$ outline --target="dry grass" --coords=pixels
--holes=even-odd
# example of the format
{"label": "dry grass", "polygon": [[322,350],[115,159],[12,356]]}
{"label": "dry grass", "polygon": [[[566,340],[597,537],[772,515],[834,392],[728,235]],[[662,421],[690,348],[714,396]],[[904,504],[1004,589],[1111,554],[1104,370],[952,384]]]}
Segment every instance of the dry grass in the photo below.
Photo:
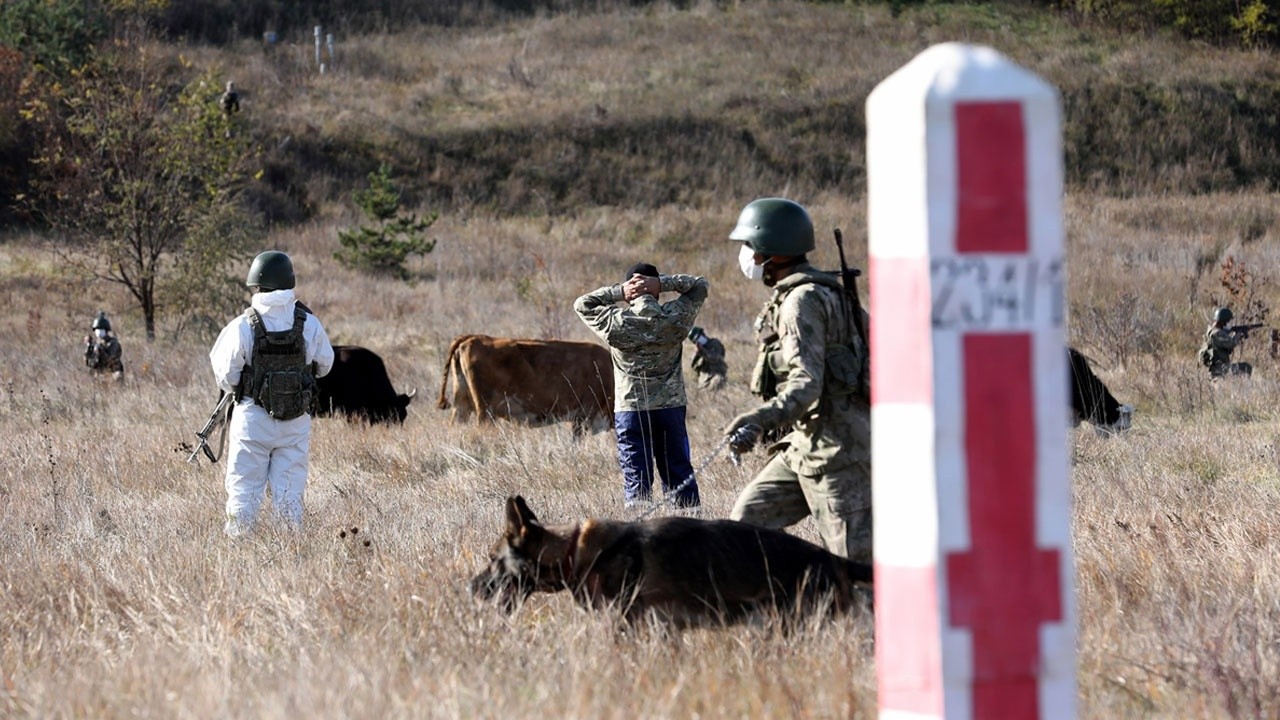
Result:
{"label": "dry grass", "polygon": [[[698,323],[727,345],[731,382],[721,394],[691,391],[689,425],[696,463],[719,441],[718,428],[751,402],[745,387],[755,343],[748,327],[766,292],[740,278],[727,231],[753,193],[800,194],[821,229],[819,265],[834,266],[829,228],[844,228],[855,265],[866,262],[864,202],[841,186],[737,185],[712,166],[692,201],[578,207],[574,212],[501,216],[458,200],[431,230],[438,248],[414,264],[415,284],[381,281],[345,270],[332,259],[337,229],[354,221],[347,204],[330,200],[309,224],[277,230],[262,242],[295,258],[301,293],[338,342],[366,345],[384,356],[396,387],[420,389],[404,428],[367,428],[333,420],[316,421],[305,530],[296,535],[268,527],[243,543],[221,534],[223,466],[185,464],[192,434],[212,407],[207,338],[166,337],[148,346],[129,300],[113,288],[75,284],[26,236],[0,242],[0,464],[0,717],[874,717],[875,681],[870,618],[857,616],[783,635],[766,624],[690,633],[618,635],[608,618],[579,611],[563,597],[539,598],[510,620],[471,602],[463,589],[496,535],[504,496],[522,492],[546,521],[621,514],[620,478],[609,435],[574,442],[568,428],[455,427],[433,405],[444,349],[460,333],[591,339],[571,310],[571,301],[639,260],[711,278],[712,292]],[[1255,193],[1106,198],[1073,192],[1067,203],[1071,338],[1117,395],[1139,407],[1134,431],[1106,441],[1085,430],[1072,435],[1081,717],[1280,718],[1280,573],[1275,514],[1280,470],[1280,370],[1256,345],[1242,351],[1258,368],[1249,382],[1211,384],[1193,359],[1228,255],[1256,270],[1255,293],[1269,308],[1280,302],[1266,272],[1277,265],[1274,195]],[[188,48],[201,61],[222,63],[247,91],[246,108],[301,138],[359,137],[381,147],[427,132],[716,114],[766,97],[810,108],[860,93],[943,32],[927,13],[960,12],[929,6],[892,21],[884,8],[743,2],[727,13],[706,2],[683,14],[666,9],[543,17],[486,31],[428,31],[343,41],[347,67],[322,79],[303,72],[310,48],[283,46],[275,58]],[[1047,42],[1034,16],[990,17],[965,15],[959,32],[1054,72],[1189,79],[1232,74],[1243,56],[1153,41],[1140,52],[1105,36],[1095,45]],[[108,309],[124,343],[127,379],[119,386],[89,378],[80,363],[80,339],[97,309]],[[760,460],[738,469],[718,458],[700,479],[708,516],[722,517]],[[345,197],[341,176],[317,172],[310,198]],[[1275,61],[1256,56],[1258,74],[1271,73]]]}
{"label": "dry grass", "polygon": [[[116,293],[62,295],[48,259],[21,237],[1,245],[3,320],[1,433],[0,556],[0,714],[16,717],[153,716],[366,716],[492,717],[533,714],[572,717],[871,717],[875,711],[870,619],[851,618],[784,637],[769,626],[619,638],[606,618],[581,613],[564,598],[539,599],[509,621],[471,602],[463,589],[496,534],[503,496],[520,491],[547,520],[620,514],[620,486],[611,437],[602,433],[575,444],[568,428],[456,427],[430,405],[447,341],[461,332],[588,338],[569,307],[574,296],[613,279],[631,261],[648,258],[664,269],[707,273],[714,286],[701,321],[729,350],[732,384],[719,395],[692,391],[690,426],[696,461],[718,440],[717,428],[749,401],[744,384],[753,346],[748,325],[764,291],[738,277],[727,233],[737,207],[711,212],[671,209],[655,214],[601,208],[574,219],[441,220],[440,246],[414,269],[425,277],[414,285],[377,281],[345,271],[332,258],[334,226],[315,225],[278,233],[264,243],[294,253],[303,297],[317,310],[336,340],[367,345],[385,356],[395,384],[422,391],[404,428],[365,428],[331,420],[316,421],[305,530],[299,536],[268,529],[245,542],[230,542],[220,533],[222,467],[186,465],[184,448],[212,402],[204,343],[194,340],[140,342],[140,322]],[[1210,385],[1191,358],[1205,307],[1192,307],[1176,269],[1204,250],[1203,233],[1230,235],[1232,217],[1268,198],[1233,196],[1198,200],[1071,200],[1069,212],[1072,312],[1132,290],[1159,316],[1179,319],[1163,336],[1188,350],[1168,357],[1138,351],[1125,367],[1102,360],[1111,337],[1077,325],[1072,329],[1116,394],[1140,405],[1136,430],[1108,442],[1085,431],[1073,435],[1082,717],[1276,717],[1280,582],[1274,513],[1280,441],[1274,402],[1280,379],[1263,357],[1252,382]],[[79,365],[78,338],[97,307],[108,307],[124,340],[129,379],[120,387],[87,378]],[[708,515],[723,517],[752,470],[716,460],[702,478]],[[814,206],[819,225],[845,224],[863,257],[861,210],[832,199]],[[1265,263],[1267,242],[1241,249],[1250,262]],[[337,533],[358,526],[356,542]],[[689,241],[664,245],[667,232]]]}

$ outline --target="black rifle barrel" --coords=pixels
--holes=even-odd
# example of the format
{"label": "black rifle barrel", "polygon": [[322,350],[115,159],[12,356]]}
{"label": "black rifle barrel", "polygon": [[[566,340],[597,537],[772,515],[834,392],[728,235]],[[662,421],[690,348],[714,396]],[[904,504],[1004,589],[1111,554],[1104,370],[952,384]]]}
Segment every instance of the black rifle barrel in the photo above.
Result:
{"label": "black rifle barrel", "polygon": [[840,228],[834,228],[834,236],[840,262],[842,283],[852,305],[854,326],[865,348],[869,350],[869,340],[864,321],[862,308],[856,285],[856,278],[861,274],[861,270],[849,268],[847,263],[843,245],[843,235]]}

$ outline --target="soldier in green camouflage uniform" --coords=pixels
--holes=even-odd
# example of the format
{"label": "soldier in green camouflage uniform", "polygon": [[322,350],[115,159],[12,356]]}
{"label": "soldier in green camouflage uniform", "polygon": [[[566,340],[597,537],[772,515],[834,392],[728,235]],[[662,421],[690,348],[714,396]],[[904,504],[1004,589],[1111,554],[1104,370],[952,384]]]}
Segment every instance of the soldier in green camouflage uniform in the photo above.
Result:
{"label": "soldier in green camouflage uniform", "polygon": [[813,224],[805,208],[791,201],[777,198],[758,199],[745,207],[730,238],[744,244],[739,258],[744,274],[773,288],[773,293],[756,323],[761,349],[751,386],[766,402],[736,418],[725,429],[735,453],[748,452],[768,431],[787,431],[766,466],[739,495],[730,517],[772,528],[785,528],[812,514],[828,551],[851,559],[870,562],[872,545],[870,450],[870,416],[866,346],[853,321],[853,313],[837,275],[816,270],[807,262],[806,253],[814,249]]}
{"label": "soldier in green camouflage uniform", "polygon": [[721,341],[707,335],[702,328],[695,326],[689,330],[688,338],[694,345],[694,357],[691,363],[691,367],[695,372],[700,387],[711,390],[718,390],[723,386],[727,376],[727,365],[725,361],[725,348]]}
{"label": "soldier in green camouflage uniform", "polygon": [[[615,400],[615,426],[619,459],[624,478],[624,504],[630,506],[650,499],[655,459],[666,491],[675,495],[676,504],[687,507],[699,506],[700,498],[691,460],[685,419],[686,395],[682,371],[682,344],[706,298],[709,284],[704,277],[680,274],[661,276],[653,265],[643,262],[628,269],[623,283],[603,287],[577,298],[573,307],[585,324],[609,346],[614,368]],[[676,292],[681,296],[666,303],[658,302],[660,292]]]}
{"label": "soldier in green camouflage uniform", "polygon": [[1223,307],[1215,311],[1214,322],[1207,328],[1201,350],[1201,355],[1210,371],[1211,377],[1218,378],[1230,375],[1251,376],[1252,366],[1246,362],[1232,363],[1230,359],[1235,348],[1248,337],[1247,329],[1232,329],[1226,325],[1233,319],[1233,313],[1229,308]]}

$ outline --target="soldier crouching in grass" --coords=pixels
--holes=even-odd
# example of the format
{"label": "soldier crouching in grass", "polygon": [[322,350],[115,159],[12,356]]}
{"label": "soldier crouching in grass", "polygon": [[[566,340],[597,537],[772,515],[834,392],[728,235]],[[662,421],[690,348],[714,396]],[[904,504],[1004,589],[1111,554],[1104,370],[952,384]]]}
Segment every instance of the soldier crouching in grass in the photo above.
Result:
{"label": "soldier crouching in grass", "polygon": [[86,336],[84,356],[86,365],[93,374],[110,373],[115,381],[121,381],[123,373],[122,348],[117,337],[112,331],[111,324],[104,311],[100,311],[92,323],[93,335]]}
{"label": "soldier crouching in grass", "polygon": [[1231,363],[1231,356],[1238,345],[1247,339],[1250,331],[1262,327],[1262,323],[1247,325],[1227,326],[1234,316],[1230,308],[1223,307],[1216,310],[1213,321],[1206,331],[1200,353],[1201,363],[1208,367],[1211,377],[1215,379],[1230,376],[1251,376],[1253,366],[1246,362]]}

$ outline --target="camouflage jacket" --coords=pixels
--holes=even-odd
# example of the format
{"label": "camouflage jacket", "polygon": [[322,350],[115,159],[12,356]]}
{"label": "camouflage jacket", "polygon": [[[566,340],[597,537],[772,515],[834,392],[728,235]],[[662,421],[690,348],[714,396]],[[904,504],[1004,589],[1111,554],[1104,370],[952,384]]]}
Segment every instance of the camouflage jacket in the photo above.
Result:
{"label": "camouflage jacket", "polygon": [[574,304],[574,309],[586,325],[609,346],[614,366],[615,410],[652,410],[685,406],[686,395],[682,372],[682,344],[708,294],[708,281],[700,276],[677,274],[660,276],[662,292],[680,292],[680,297],[663,304],[650,295],[638,298],[625,307],[616,304],[624,300],[621,284],[603,287],[579,297]]}
{"label": "camouflage jacket", "polygon": [[722,342],[714,338],[707,338],[705,344],[701,346],[694,344],[694,357],[690,365],[697,375],[699,386],[714,390],[723,384],[727,375],[726,351]]}
{"label": "camouflage jacket", "polygon": [[756,323],[761,344],[753,390],[759,393],[763,382],[766,402],[755,410],[767,429],[792,428],[785,440],[784,460],[795,473],[812,476],[842,469],[856,461],[870,461],[870,399],[860,377],[868,351],[858,336],[837,275],[818,271],[807,263],[798,266],[792,274],[779,281]]}
{"label": "camouflage jacket", "polygon": [[1229,364],[1231,354],[1242,339],[1238,334],[1224,327],[1219,327],[1210,324],[1205,334],[1205,345],[1211,352],[1210,367]]}

